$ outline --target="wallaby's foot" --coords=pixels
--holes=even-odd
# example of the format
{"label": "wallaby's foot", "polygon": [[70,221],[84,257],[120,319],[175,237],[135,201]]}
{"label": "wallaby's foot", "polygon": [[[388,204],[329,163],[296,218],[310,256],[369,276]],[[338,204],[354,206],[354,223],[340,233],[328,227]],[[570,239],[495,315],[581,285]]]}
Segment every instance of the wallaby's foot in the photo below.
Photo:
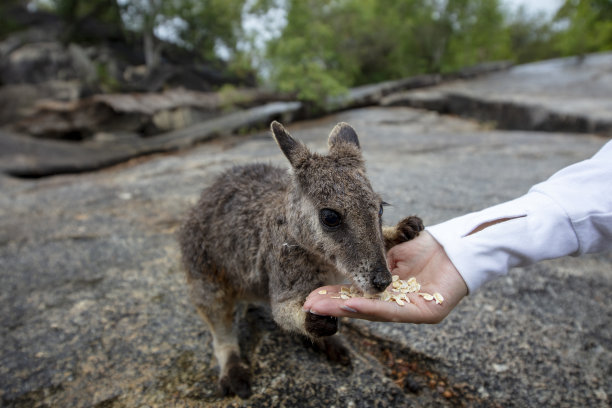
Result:
{"label": "wallaby's foot", "polygon": [[416,216],[410,216],[403,219],[394,227],[389,228],[385,227],[383,231],[385,238],[385,246],[387,250],[394,246],[413,239],[418,236],[420,232],[424,230],[424,225],[421,219]]}
{"label": "wallaby's foot", "polygon": [[236,354],[232,354],[226,364],[224,371],[219,380],[220,395],[225,396],[236,394],[243,399],[249,398],[251,394],[250,373],[249,369],[240,359]]}
{"label": "wallaby's foot", "polygon": [[312,313],[308,312],[305,319],[305,327],[306,331],[315,337],[323,337],[330,336],[336,333],[338,329],[338,319],[333,316],[326,316],[316,315]]}
{"label": "wallaby's foot", "polygon": [[327,337],[318,340],[318,347],[320,347],[330,361],[338,363],[342,365],[347,366],[351,364],[350,353],[348,349],[342,343],[337,337]]}

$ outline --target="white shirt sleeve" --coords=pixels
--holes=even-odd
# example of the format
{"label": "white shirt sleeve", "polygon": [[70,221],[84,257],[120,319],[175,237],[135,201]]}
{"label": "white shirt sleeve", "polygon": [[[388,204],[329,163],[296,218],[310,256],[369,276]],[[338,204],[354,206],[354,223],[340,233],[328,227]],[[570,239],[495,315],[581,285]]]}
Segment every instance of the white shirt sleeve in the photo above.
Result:
{"label": "white shirt sleeve", "polygon": [[483,283],[505,274],[513,267],[526,266],[542,260],[602,251],[612,249],[612,140],[590,159],[572,165],[558,172],[546,181],[532,187],[527,194],[514,200],[477,212],[465,215],[428,228],[428,232],[442,245],[450,259],[465,281],[471,293],[475,292]]}

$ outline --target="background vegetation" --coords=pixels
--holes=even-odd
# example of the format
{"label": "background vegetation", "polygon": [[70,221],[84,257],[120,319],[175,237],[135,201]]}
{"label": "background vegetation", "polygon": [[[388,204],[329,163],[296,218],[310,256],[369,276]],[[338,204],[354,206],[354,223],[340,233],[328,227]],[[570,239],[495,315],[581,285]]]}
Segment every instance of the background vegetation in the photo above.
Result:
{"label": "background vegetation", "polygon": [[509,60],[520,63],[555,57],[576,55],[612,49],[612,2],[608,0],[566,0],[558,12],[551,17],[543,15],[530,15],[524,8],[512,13],[498,0],[398,0],[394,1],[360,0],[286,0],[287,24],[280,36],[269,43],[265,53],[271,64],[274,83],[283,90],[298,92],[303,99],[316,99],[327,93],[341,92],[344,87],[353,86],[425,73],[448,73],[464,67],[492,60]]}
{"label": "background vegetation", "polygon": [[[143,49],[147,66],[151,68],[160,62],[162,45],[168,42],[192,53],[194,57],[209,62],[220,61],[224,67],[242,75],[258,75],[260,84],[270,86],[280,91],[293,92],[302,100],[316,100],[331,94],[341,93],[349,87],[425,73],[445,73],[483,62],[503,59],[521,63],[554,57],[576,55],[612,49],[612,2],[608,0],[566,0],[554,16],[530,15],[524,10],[510,12],[500,0],[166,0],[3,0],[0,9],[26,3],[62,17],[67,24],[66,41],[92,41],[83,35],[82,26],[93,18],[104,23],[126,40]],[[244,29],[246,19],[258,21],[263,31],[274,33],[273,38],[263,43],[262,34]],[[0,31],[0,36],[5,36],[18,27],[6,20]]]}

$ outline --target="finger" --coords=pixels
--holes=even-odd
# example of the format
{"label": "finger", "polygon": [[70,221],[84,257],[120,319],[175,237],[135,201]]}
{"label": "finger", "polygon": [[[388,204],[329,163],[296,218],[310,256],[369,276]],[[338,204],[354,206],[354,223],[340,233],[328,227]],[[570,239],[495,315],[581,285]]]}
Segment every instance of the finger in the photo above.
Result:
{"label": "finger", "polygon": [[344,300],[339,297],[341,285],[327,286],[318,288],[309,294],[303,306],[303,310],[322,315],[340,317],[348,317],[376,321],[384,321],[414,323],[438,323],[450,312],[446,300],[444,306],[425,300],[420,296],[412,296],[409,303],[402,305],[393,302],[357,297]]}
{"label": "finger", "polygon": [[366,319],[371,320],[381,320],[374,316],[361,315],[353,309],[345,304],[346,300],[339,297],[341,285],[336,286],[327,286],[319,288],[310,293],[303,306],[303,310],[316,314],[321,315],[341,317],[349,317]]}
{"label": "finger", "polygon": [[347,309],[345,306],[344,300],[331,297],[327,296],[322,296],[313,300],[309,306],[308,311],[315,314],[320,315],[340,317],[357,317],[351,309]]}
{"label": "finger", "polygon": [[412,301],[404,305],[398,305],[397,303],[363,298],[355,298],[344,301],[344,306],[356,311],[348,316],[351,316],[376,321],[404,322],[413,323],[423,323],[429,320],[427,313],[428,309],[423,309],[420,300]]}
{"label": "finger", "polygon": [[445,315],[445,311],[433,308],[422,300],[416,299],[402,306],[396,303],[364,298],[352,298],[347,300],[337,299],[333,297],[325,296],[319,296],[310,302],[308,310],[313,313],[323,315],[327,315],[339,317],[347,317],[363,319],[373,321],[382,321],[416,323],[435,323],[440,321]]}
{"label": "finger", "polygon": [[395,255],[395,251],[392,249],[396,247],[392,247],[387,253],[387,269],[388,267],[389,271],[393,271],[396,267]]}
{"label": "finger", "polygon": [[329,298],[332,296],[337,296],[339,293],[342,286],[340,285],[336,285],[332,286],[328,286],[320,287],[311,292],[308,296],[303,306],[303,310],[310,310],[313,303],[321,299]]}

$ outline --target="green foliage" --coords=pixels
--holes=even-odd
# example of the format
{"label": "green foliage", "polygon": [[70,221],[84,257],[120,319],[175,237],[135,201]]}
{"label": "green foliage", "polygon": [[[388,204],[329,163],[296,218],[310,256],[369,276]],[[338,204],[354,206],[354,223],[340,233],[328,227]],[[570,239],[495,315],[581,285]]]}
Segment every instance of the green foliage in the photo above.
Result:
{"label": "green foliage", "polygon": [[87,39],[82,36],[81,24],[88,24],[87,19],[95,19],[117,33],[121,33],[123,29],[121,14],[121,9],[116,0],[49,0],[45,2],[38,2],[41,9],[49,8],[49,11],[54,12],[66,22],[67,27],[64,40],[68,42],[77,40],[82,41]]}
{"label": "green foliage", "polygon": [[567,24],[568,27],[559,34],[556,46],[562,55],[582,55],[586,53],[608,50],[612,49],[612,2],[608,0],[566,0],[556,15],[556,21]]}
{"label": "green foliage", "polygon": [[553,21],[543,15],[529,15],[523,8],[513,15],[502,8],[501,0],[309,0],[288,0],[283,3],[287,11],[287,24],[280,36],[269,44],[266,56],[271,63],[271,82],[282,90],[296,92],[301,99],[320,102],[328,95],[338,93],[344,88],[423,73],[446,73],[483,62],[497,60],[512,60],[521,63],[564,55],[573,55],[612,49],[612,0],[566,0]]}
{"label": "green foliage", "polygon": [[[502,7],[501,0],[190,0],[43,0],[67,21],[80,21],[89,15],[150,40],[163,29],[172,31],[177,46],[194,51],[206,61],[219,60],[219,50],[223,49],[227,60],[224,66],[247,79],[256,67],[263,73],[262,77],[280,91],[295,93],[301,100],[320,103],[330,96],[342,94],[350,87],[425,73],[446,73],[486,61],[509,59],[520,63],[566,55],[581,54],[612,49],[612,2],[608,0],[566,0],[553,20],[541,15],[530,15],[523,8],[513,15]],[[262,23],[278,35],[262,49],[254,35],[242,26],[244,14],[259,16]],[[281,9],[286,19],[267,12]],[[4,5],[22,0],[5,0]],[[232,90],[224,90],[231,97]]]}
{"label": "green foliage", "polygon": [[241,104],[244,104],[250,102],[250,98],[244,93],[241,93],[239,89],[234,86],[230,84],[225,84],[218,90],[218,94],[222,110],[227,111],[231,111]]}
{"label": "green foliage", "polygon": [[232,57],[236,53],[238,41],[241,35],[242,10],[244,6],[245,0],[176,0],[164,2],[163,14],[168,18],[178,19],[182,22],[177,31],[179,42],[201,54],[205,59],[212,60],[217,58],[215,52],[217,46],[225,47]]}
{"label": "green foliage", "polygon": [[479,63],[510,58],[510,45],[508,33],[504,28],[504,17],[498,0],[454,0],[448,2],[441,19],[450,27],[450,33],[448,37],[448,46],[443,56],[440,68],[441,72],[450,72]]}
{"label": "green foliage", "polygon": [[2,22],[0,25],[0,40],[10,34],[23,28],[20,24],[12,19],[8,15],[8,11],[17,6],[23,2],[20,0],[5,0],[0,3],[0,16],[2,16]]}
{"label": "green foliage", "polygon": [[96,63],[96,75],[99,86],[102,91],[107,93],[111,93],[119,91],[121,86],[118,80],[114,76],[110,74],[109,70],[106,64],[100,63]]}
{"label": "green foliage", "polygon": [[213,60],[218,58],[215,52],[217,46],[223,46],[232,54],[236,52],[238,42],[242,35],[241,26],[242,10],[246,0],[131,0],[127,1],[109,0],[47,0],[39,3],[39,7],[47,6],[72,26],[87,17],[92,17],[99,21],[125,30],[142,34],[151,33],[160,28],[173,33],[172,41],[201,55],[204,59]]}
{"label": "green foliage", "polygon": [[510,49],[512,53],[512,59],[518,63],[524,63],[541,59],[555,58],[558,54],[554,46],[557,36],[551,21],[547,20],[545,15],[539,13],[534,15],[529,15],[525,9],[521,6],[515,16],[512,16],[507,26],[507,30],[510,41]]}
{"label": "green foliage", "polygon": [[320,12],[324,8],[319,6],[332,5],[330,1],[305,1],[294,0],[287,16],[287,24],[283,32],[282,37],[270,43],[268,56],[272,67],[272,76],[278,89],[285,92],[295,92],[299,99],[317,101],[326,96],[343,92],[346,88],[342,84],[348,82],[346,70],[341,61],[342,56],[334,52],[335,31],[331,25],[323,19],[326,15]]}
{"label": "green foliage", "polygon": [[70,22],[74,22],[87,17],[94,17],[99,21],[115,25],[121,25],[120,8],[116,0],[53,0],[54,8],[59,16]]}
{"label": "green foliage", "polygon": [[272,79],[281,90],[297,92],[301,99],[316,101],[348,87],[429,72],[448,72],[476,63],[510,57],[510,37],[504,27],[504,17],[498,0],[456,0],[445,2],[430,0],[401,0],[393,1],[359,0],[288,0],[287,24],[280,37],[269,44],[267,55],[273,66]]}

